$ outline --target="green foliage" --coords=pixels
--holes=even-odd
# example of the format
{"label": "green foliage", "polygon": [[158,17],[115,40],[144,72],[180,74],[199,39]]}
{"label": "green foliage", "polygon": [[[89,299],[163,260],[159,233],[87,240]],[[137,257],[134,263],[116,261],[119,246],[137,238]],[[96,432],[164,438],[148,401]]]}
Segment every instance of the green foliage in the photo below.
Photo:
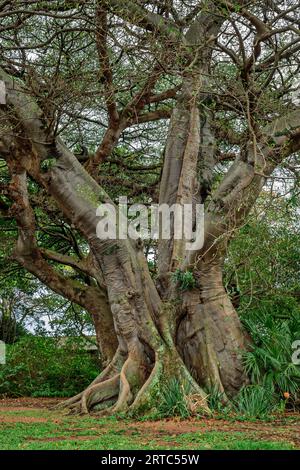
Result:
{"label": "green foliage", "polygon": [[242,414],[248,418],[264,418],[270,414],[276,409],[277,403],[273,393],[269,388],[263,386],[257,385],[249,385],[242,388],[233,403],[233,407],[236,412]]}
{"label": "green foliage", "polygon": [[45,172],[52,168],[55,164],[56,163],[56,159],[54,158],[50,158],[43,160],[41,164],[41,170]]}
{"label": "green foliage", "polygon": [[[279,313],[283,315],[289,311],[291,317],[284,320],[276,316],[276,308],[271,311],[272,305],[269,303],[262,303],[260,311],[253,311],[243,318],[243,322],[251,336],[254,343],[250,351],[246,352],[244,356],[245,368],[253,383],[260,384],[267,389],[271,389],[281,397],[286,392],[290,393],[294,398],[299,395],[300,383],[300,367],[292,363],[292,345],[294,341],[300,338],[300,315],[296,307],[294,311],[281,309]],[[291,301],[290,306],[295,305]]]}
{"label": "green foliage", "polygon": [[158,410],[159,417],[161,418],[178,416],[182,418],[186,418],[190,416],[190,412],[189,408],[185,389],[183,384],[179,382],[176,378],[172,378],[163,388]]}
{"label": "green foliage", "polygon": [[224,413],[225,401],[225,397],[224,393],[220,391],[218,387],[216,385],[212,385],[208,390],[207,402],[208,406],[211,411],[220,412]]}
{"label": "green foliage", "polygon": [[51,338],[27,336],[22,338],[14,344],[7,346],[7,361],[6,365],[0,365],[0,394],[6,394],[10,396],[71,396],[83,390],[96,376],[100,372],[97,368],[97,361],[90,356],[84,349],[80,340],[73,340],[65,344],[58,347],[57,339]]}
{"label": "green foliage", "polygon": [[276,308],[276,313],[282,314],[282,310],[288,317],[290,308],[300,310],[299,303],[295,302],[293,306],[286,304],[291,302],[292,297],[297,301],[300,290],[299,273],[300,268],[299,229],[299,216],[298,211],[299,203],[295,206],[293,197],[286,199],[270,198],[268,194],[262,194],[255,209],[237,235],[230,244],[225,264],[225,284],[229,293],[238,291],[240,304],[239,311],[246,314],[253,309],[260,310],[263,303],[268,302]]}
{"label": "green foliage", "polygon": [[[253,384],[257,384],[271,391],[275,395],[280,406],[294,406],[299,399],[300,379],[300,367],[292,363],[292,343],[300,338],[300,313],[299,294],[300,290],[299,273],[300,266],[298,196],[271,199],[267,192],[262,194],[253,212],[229,247],[225,265],[225,276],[227,290],[233,301],[236,301],[241,319],[253,342],[251,349],[244,356],[245,368]],[[282,399],[285,392],[291,395],[287,402]]]}
{"label": "green foliage", "polygon": [[193,289],[196,285],[196,280],[194,277],[193,273],[190,271],[182,271],[178,269],[173,273],[172,277],[174,281],[174,282],[178,282],[180,289],[184,291]]}

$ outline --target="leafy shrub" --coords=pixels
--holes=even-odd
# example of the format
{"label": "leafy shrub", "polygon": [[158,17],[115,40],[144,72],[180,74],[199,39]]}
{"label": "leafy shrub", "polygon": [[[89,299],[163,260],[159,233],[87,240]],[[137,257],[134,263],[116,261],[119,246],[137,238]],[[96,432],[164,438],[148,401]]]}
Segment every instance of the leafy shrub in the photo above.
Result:
{"label": "leafy shrub", "polygon": [[190,411],[186,394],[184,387],[176,378],[172,378],[168,384],[163,387],[161,399],[159,406],[159,417],[163,418],[166,417],[171,417],[178,416],[182,418],[186,418],[190,416]]}
{"label": "leafy shrub", "polygon": [[[278,397],[282,398],[284,393],[289,393],[294,399],[299,395],[300,385],[300,367],[292,363],[292,345],[294,341],[300,338],[300,313],[296,311],[290,311],[290,315],[288,319],[279,318],[267,309],[262,308],[259,312],[255,311],[248,315],[243,321],[252,338],[254,343],[250,351],[245,353],[244,358],[244,362],[246,371],[250,377],[251,381],[277,393]],[[280,314],[284,314],[283,310]]]}
{"label": "leafy shrub", "polygon": [[53,338],[27,336],[22,338],[14,344],[7,346],[7,364],[0,366],[0,394],[6,394],[10,396],[71,396],[83,390],[96,376],[99,372],[98,367],[97,360],[92,358],[83,348],[81,340],[71,340],[62,346],[58,346],[58,341]]}
{"label": "leafy shrub", "polygon": [[173,274],[173,278],[174,282],[178,282],[180,289],[184,291],[193,289],[196,285],[196,280],[194,277],[193,273],[190,271],[182,271],[178,268]]}
{"label": "leafy shrub", "polygon": [[249,385],[242,388],[237,396],[233,402],[233,408],[237,413],[242,414],[246,417],[251,418],[264,418],[273,412],[278,405],[278,404],[271,390],[262,386],[258,385]]}

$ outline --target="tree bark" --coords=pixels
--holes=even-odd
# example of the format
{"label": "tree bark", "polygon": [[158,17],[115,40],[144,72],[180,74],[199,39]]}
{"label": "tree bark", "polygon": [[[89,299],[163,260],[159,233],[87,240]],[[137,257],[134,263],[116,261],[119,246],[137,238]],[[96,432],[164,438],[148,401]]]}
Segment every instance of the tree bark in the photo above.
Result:
{"label": "tree bark", "polygon": [[155,407],[155,398],[163,384],[175,377],[189,383],[190,387],[204,398],[204,394],[188,372],[181,359],[172,340],[166,318],[170,313],[168,309],[164,309],[157,291],[149,272],[141,245],[128,240],[99,240],[96,235],[96,226],[98,221],[95,216],[97,207],[100,202],[108,202],[109,198],[63,145],[58,142],[59,156],[58,164],[53,169],[44,184],[66,216],[71,220],[82,233],[88,242],[105,280],[109,302],[119,343],[118,356],[124,359],[115,361],[117,365],[104,372],[80,397],[72,406],[79,407],[84,412],[103,401],[112,400],[112,390],[118,388],[117,398],[110,411],[138,410]]}
{"label": "tree bark", "polygon": [[27,189],[27,179],[22,156],[18,154],[18,158],[13,159],[12,156],[8,159],[8,163],[11,174],[10,195],[15,202],[11,210],[15,215],[19,230],[19,236],[11,258],[16,261],[28,271],[55,292],[86,309],[91,315],[95,328],[97,341],[102,358],[104,363],[112,359],[117,349],[117,339],[115,333],[111,312],[106,292],[98,286],[94,285],[84,287],[82,284],[71,279],[66,278],[51,266],[47,262],[42,255],[43,251],[41,251],[37,245],[35,237],[35,220],[34,213],[30,205]]}
{"label": "tree bark", "polygon": [[237,314],[223,285],[221,260],[211,262],[207,265],[203,264],[197,270],[197,278],[198,288],[183,294],[183,301],[182,314],[177,331],[177,345],[185,363],[199,384],[207,389],[216,387],[227,396],[234,396],[247,381],[242,364],[242,354],[247,346],[247,338],[242,328]]}

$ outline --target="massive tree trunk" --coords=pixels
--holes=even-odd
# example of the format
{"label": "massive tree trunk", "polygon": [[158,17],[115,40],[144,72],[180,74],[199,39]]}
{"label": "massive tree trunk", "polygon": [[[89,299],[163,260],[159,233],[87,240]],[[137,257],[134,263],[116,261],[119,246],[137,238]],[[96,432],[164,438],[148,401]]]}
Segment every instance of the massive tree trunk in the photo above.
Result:
{"label": "massive tree trunk", "polygon": [[101,189],[67,149],[58,142],[59,163],[44,181],[44,185],[54,198],[64,213],[84,235],[88,242],[105,280],[109,302],[119,343],[119,347],[116,358],[91,386],[80,397],[80,409],[86,412],[89,408],[107,400],[111,401],[113,392],[116,402],[112,408],[113,412],[129,409],[138,410],[155,407],[156,400],[159,389],[176,376],[180,382],[184,382],[190,390],[204,397],[204,394],[186,369],[175,347],[174,336],[175,329],[172,305],[162,303],[149,272],[140,242],[133,242],[129,240],[100,240],[96,235],[96,228],[98,220],[95,216],[98,203],[109,201],[108,195]]}
{"label": "massive tree trunk", "polygon": [[[177,269],[184,271],[188,268],[192,271],[197,285],[191,290],[182,293],[181,306],[177,311],[177,325],[175,342],[188,369],[202,387],[209,389],[213,386],[231,397],[248,381],[243,371],[242,354],[245,350],[247,343],[241,323],[224,287],[222,272],[224,241],[221,236],[225,223],[225,214],[213,218],[214,223],[209,224],[210,214],[205,218],[204,247],[195,253],[186,251],[185,246],[186,240],[173,240],[161,241],[159,245],[159,286],[162,297],[175,300],[178,295],[172,283],[172,274]],[[208,117],[205,118],[205,125],[201,125],[199,110],[194,104],[196,97],[198,81],[189,79],[185,82],[182,95],[172,115],[165,153],[165,160],[161,186],[160,202],[171,205],[175,203],[194,205],[201,202],[204,189],[207,190],[209,183],[209,167],[206,160],[213,161],[215,148],[208,130]],[[199,184],[197,180],[197,164],[199,151],[202,164],[208,165],[204,174],[208,177]]]}
{"label": "massive tree trunk", "polygon": [[[150,276],[140,243],[127,240],[101,240],[97,238],[95,211],[100,202],[111,202],[108,196],[94,181],[64,146],[58,142],[59,165],[54,168],[44,184],[65,214],[78,228],[88,241],[105,279],[109,301],[119,342],[119,347],[116,358],[88,389],[66,404],[86,412],[92,408],[101,409],[106,403],[116,402],[110,407],[111,412],[129,410],[138,411],[155,408],[160,390],[174,377],[186,385],[186,392],[196,393],[204,400],[204,393],[197,383],[203,386],[215,386],[229,395],[233,395],[246,381],[242,366],[241,355],[246,343],[239,319],[224,289],[222,281],[222,260],[216,261],[218,243],[214,245],[214,255],[210,254],[196,267],[197,287],[178,298],[178,290],[172,279],[172,272],[183,264],[184,241],[162,242],[160,254],[162,265],[160,272],[160,297]],[[172,174],[172,180],[175,184],[175,193],[171,190],[171,196],[181,203],[188,202],[193,195],[193,186],[190,182],[195,180],[195,163],[198,150],[199,115],[192,101],[176,109],[171,124],[169,136],[172,145],[167,147],[164,170]],[[183,150],[177,159],[168,156],[168,147],[173,153],[175,133],[177,138],[183,140]],[[181,160],[177,173],[169,167]],[[187,139],[178,132],[177,121]],[[180,181],[176,185],[176,174]]]}
{"label": "massive tree trunk", "polygon": [[[8,84],[10,102],[14,106],[26,132],[34,137],[28,146],[20,145],[16,138],[7,158],[12,173],[11,194],[16,206],[15,215],[19,228],[19,238],[16,253],[22,263],[27,257],[27,269],[34,271],[47,283],[54,277],[53,288],[57,289],[59,281],[61,289],[65,281],[54,275],[54,271],[49,265],[45,266],[44,261],[35,241],[34,214],[30,204],[27,187],[26,174],[28,174],[50,194],[64,215],[82,234],[88,243],[105,282],[108,299],[119,346],[114,358],[107,367],[86,391],[67,402],[84,413],[96,406],[101,407],[110,404],[112,412],[131,410],[140,411],[157,407],[160,390],[167,385],[170,380],[175,378],[184,385],[189,393],[195,393],[203,399],[203,408],[206,408],[203,391],[190,374],[183,362],[175,346],[175,308],[170,301],[162,302],[148,269],[147,263],[140,243],[129,240],[102,240],[97,237],[96,229],[98,221],[96,210],[100,203],[111,202],[107,194],[87,172],[65,145],[58,138],[47,144],[47,138],[44,134],[39,110],[27,100],[26,96],[7,80]],[[57,158],[57,164],[45,175],[41,174],[37,158],[46,157],[49,153]],[[79,288],[77,302],[85,294]]]}

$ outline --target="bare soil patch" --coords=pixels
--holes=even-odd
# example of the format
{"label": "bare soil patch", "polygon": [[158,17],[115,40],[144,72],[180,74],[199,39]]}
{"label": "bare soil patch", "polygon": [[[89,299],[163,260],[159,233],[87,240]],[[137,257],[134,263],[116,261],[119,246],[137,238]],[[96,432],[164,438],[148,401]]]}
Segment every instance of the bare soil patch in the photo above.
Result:
{"label": "bare soil patch", "polygon": [[0,412],[2,407],[3,408],[7,409],[8,407],[11,411],[15,411],[20,410],[20,411],[25,410],[29,408],[48,408],[58,403],[64,399],[60,398],[41,398],[23,397],[18,398],[0,398]]}

